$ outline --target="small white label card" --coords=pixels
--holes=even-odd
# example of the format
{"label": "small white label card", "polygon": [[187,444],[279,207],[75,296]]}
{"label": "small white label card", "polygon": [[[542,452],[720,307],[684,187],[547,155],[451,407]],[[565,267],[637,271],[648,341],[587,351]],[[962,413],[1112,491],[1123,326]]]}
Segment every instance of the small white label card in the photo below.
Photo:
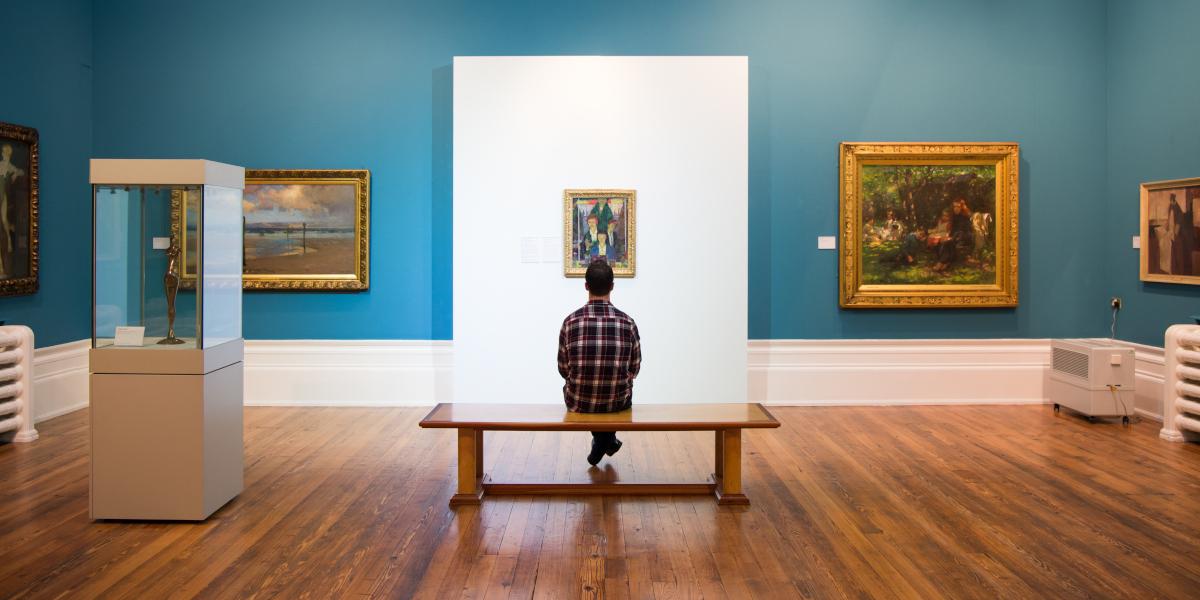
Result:
{"label": "small white label card", "polygon": [[537,263],[541,262],[541,248],[539,239],[535,237],[522,237],[520,241],[521,243],[521,263]]}
{"label": "small white label card", "polygon": [[563,251],[562,245],[559,237],[542,237],[542,263],[554,263],[558,261]]}
{"label": "small white label card", "polygon": [[152,249],[157,250],[164,250],[169,249],[170,245],[170,237],[152,237]]}
{"label": "small white label card", "polygon": [[818,236],[817,243],[818,249],[827,250],[831,250],[836,249],[836,236]]}
{"label": "small white label card", "polygon": [[1132,236],[1132,249],[1140,249],[1141,245],[1141,241],[1140,236]]}
{"label": "small white label card", "polygon": [[115,333],[114,346],[140,347],[143,346],[145,326],[120,326],[115,328]]}

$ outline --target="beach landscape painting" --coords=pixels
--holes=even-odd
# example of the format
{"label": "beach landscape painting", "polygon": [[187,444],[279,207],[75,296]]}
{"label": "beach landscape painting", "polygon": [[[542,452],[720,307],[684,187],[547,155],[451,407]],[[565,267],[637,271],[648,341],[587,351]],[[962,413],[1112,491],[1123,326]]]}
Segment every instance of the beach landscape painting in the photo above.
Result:
{"label": "beach landscape painting", "polygon": [[244,233],[244,288],[264,290],[366,290],[369,283],[369,170],[326,171],[322,170],[249,170],[243,196]]}

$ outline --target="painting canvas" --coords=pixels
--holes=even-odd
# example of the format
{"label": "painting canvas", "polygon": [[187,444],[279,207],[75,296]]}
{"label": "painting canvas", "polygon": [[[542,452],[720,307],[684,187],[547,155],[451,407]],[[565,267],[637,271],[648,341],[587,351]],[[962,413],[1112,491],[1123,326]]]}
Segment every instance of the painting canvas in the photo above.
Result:
{"label": "painting canvas", "polygon": [[564,225],[564,274],[569,277],[582,277],[591,260],[602,259],[610,263],[616,277],[634,277],[636,264],[636,192],[632,190],[593,189],[569,189],[564,191],[563,221]]}
{"label": "painting canvas", "polygon": [[1016,144],[844,144],[842,149],[843,189],[842,305],[846,307],[989,306],[1011,306],[1016,304]]}
{"label": "painting canvas", "polygon": [[0,296],[31,294],[38,290],[38,134],[36,129],[0,122]]}
{"label": "painting canvas", "polygon": [[1145,281],[1191,284],[1200,284],[1200,222],[1195,211],[1200,208],[1200,178],[1147,183],[1141,185],[1141,233],[1140,242],[1141,279]]}
{"label": "painting canvas", "polygon": [[247,170],[243,201],[244,229],[244,288],[249,289],[321,290],[364,290],[368,288],[369,225],[369,172],[364,170],[342,171],[317,171]]}

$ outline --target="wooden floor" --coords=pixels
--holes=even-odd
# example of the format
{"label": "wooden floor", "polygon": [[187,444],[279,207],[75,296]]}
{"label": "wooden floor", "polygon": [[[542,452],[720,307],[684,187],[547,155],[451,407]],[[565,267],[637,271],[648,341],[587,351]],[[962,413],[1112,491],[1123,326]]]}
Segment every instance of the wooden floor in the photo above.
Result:
{"label": "wooden floor", "polygon": [[[245,492],[204,524],[92,522],[87,517],[87,416],[82,411],[41,424],[41,441],[0,447],[0,598],[315,597],[540,598],[842,598],[1195,598],[1200,596],[1200,446],[1158,441],[1158,424],[1094,424],[1039,406],[1010,407],[772,408],[782,429],[745,432],[744,482],[752,507],[717,507],[711,498],[490,498],[480,507],[447,508],[454,487],[454,431],[419,430],[423,409],[247,408]],[[587,434],[487,433],[487,470],[507,479],[701,480],[711,469],[712,433],[624,433],[625,449],[601,470],[586,469]]]}

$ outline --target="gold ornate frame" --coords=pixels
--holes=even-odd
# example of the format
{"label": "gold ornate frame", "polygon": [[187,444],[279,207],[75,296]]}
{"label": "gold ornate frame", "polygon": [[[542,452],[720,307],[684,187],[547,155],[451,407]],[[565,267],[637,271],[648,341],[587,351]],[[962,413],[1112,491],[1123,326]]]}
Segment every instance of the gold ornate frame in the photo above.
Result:
{"label": "gold ornate frame", "polygon": [[27,277],[0,279],[0,296],[9,296],[33,294],[39,290],[39,183],[40,179],[39,164],[39,136],[36,129],[8,123],[0,122],[0,139],[7,139],[28,144],[30,154],[28,174],[29,180],[29,221],[28,225],[29,243],[29,272]]}
{"label": "gold ornate frame", "polygon": [[[1015,143],[911,143],[843,142],[840,147],[839,168],[840,226],[841,232],[839,301],[842,308],[933,308],[1014,307],[1018,305],[1018,279],[1019,145]],[[994,284],[900,285],[867,285],[862,283],[861,247],[862,241],[861,186],[863,165],[990,165],[996,168],[996,280]]]}
{"label": "gold ornate frame", "polygon": [[181,250],[179,266],[180,289],[190,290],[195,289],[197,275],[195,271],[188,271],[188,257],[191,252],[187,231],[188,217],[186,206],[185,194],[198,191],[199,187],[186,186],[170,189],[170,207],[171,235],[173,240],[177,240]]}
{"label": "gold ornate frame", "polygon": [[614,267],[614,277],[625,278],[635,277],[636,269],[636,211],[637,197],[636,190],[626,189],[566,189],[563,193],[563,261],[564,277],[584,277],[587,267],[571,267],[573,231],[573,212],[575,199],[599,196],[620,197],[626,202],[627,223],[626,240],[628,256],[627,267]]}
{"label": "gold ornate frame", "polygon": [[250,290],[324,291],[361,291],[369,289],[370,170],[246,170],[246,185],[263,185],[352,184],[356,186],[355,234],[356,259],[355,274],[288,275],[243,275],[243,289]]}
{"label": "gold ornate frame", "polygon": [[1140,280],[1150,282],[1158,282],[1196,285],[1200,284],[1200,276],[1175,275],[1150,273],[1149,268],[1150,233],[1149,228],[1149,193],[1155,191],[1200,186],[1200,178],[1170,180],[1142,183],[1140,187],[1140,210],[1139,214],[1140,226],[1140,237],[1139,264]]}

